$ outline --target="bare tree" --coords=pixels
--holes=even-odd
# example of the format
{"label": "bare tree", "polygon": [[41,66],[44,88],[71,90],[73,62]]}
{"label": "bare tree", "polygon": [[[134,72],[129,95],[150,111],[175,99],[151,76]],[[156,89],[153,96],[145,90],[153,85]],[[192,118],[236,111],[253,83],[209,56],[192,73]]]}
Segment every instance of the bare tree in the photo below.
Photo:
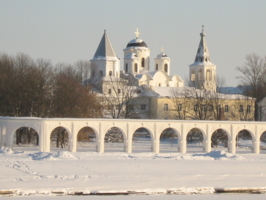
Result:
{"label": "bare tree", "polygon": [[266,95],[266,57],[262,58],[258,55],[254,53],[246,56],[245,60],[246,60],[243,66],[239,66],[235,69],[242,74],[236,78],[239,79],[239,86],[244,88],[245,95],[252,96],[250,97],[256,98],[255,111],[255,120],[259,119],[258,118],[258,104]]}
{"label": "bare tree", "polygon": [[105,78],[103,82],[103,88],[104,88],[101,96],[105,109],[107,115],[111,116],[111,118],[130,118],[134,113],[135,115],[134,106],[136,106],[137,105],[139,94],[138,88],[135,85],[134,81],[120,78],[118,77],[110,76]]}

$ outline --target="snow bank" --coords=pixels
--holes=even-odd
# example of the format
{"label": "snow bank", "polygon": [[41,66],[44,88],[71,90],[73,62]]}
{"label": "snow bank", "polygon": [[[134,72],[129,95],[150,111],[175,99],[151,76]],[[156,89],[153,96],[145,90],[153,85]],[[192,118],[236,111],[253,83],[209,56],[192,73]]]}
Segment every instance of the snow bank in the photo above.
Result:
{"label": "snow bank", "polygon": [[63,152],[52,152],[54,153],[48,152],[40,152],[32,154],[28,154],[32,159],[33,160],[60,160],[64,159],[68,160],[79,159],[76,157],[71,153],[66,151],[61,151]]}
{"label": "snow bank", "polygon": [[0,153],[10,154],[13,153],[12,149],[11,149],[7,147],[3,147],[0,149]]}
{"label": "snow bank", "polygon": [[194,154],[191,156],[198,157],[206,157],[213,158],[215,160],[243,160],[244,158],[240,156],[225,152],[226,151],[210,151],[212,152],[201,154]]}

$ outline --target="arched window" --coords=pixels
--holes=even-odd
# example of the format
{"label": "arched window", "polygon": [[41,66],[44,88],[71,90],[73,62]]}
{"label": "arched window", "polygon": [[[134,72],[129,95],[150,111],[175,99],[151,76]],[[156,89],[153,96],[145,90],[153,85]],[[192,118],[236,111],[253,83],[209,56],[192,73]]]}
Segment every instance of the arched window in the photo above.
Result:
{"label": "arched window", "polygon": [[156,64],[156,70],[158,70],[158,64]]}
{"label": "arched window", "polygon": [[126,62],[125,69],[126,74],[128,71],[128,64]]}
{"label": "arched window", "polygon": [[198,75],[198,80],[201,81],[202,79],[202,69],[200,69]]}
{"label": "arched window", "polygon": [[159,83],[158,86],[161,87],[161,83]]}
{"label": "arched window", "polygon": [[168,65],[166,63],[164,66],[164,70],[167,74],[168,72]]}
{"label": "arched window", "polygon": [[191,75],[191,81],[195,81],[195,70],[192,70]]}
{"label": "arched window", "polygon": [[112,71],[109,71],[109,76],[112,76]]}
{"label": "arched window", "polygon": [[103,71],[100,71],[99,74],[101,76],[103,76]]}
{"label": "arched window", "polygon": [[207,81],[211,81],[211,72],[212,71],[208,70],[206,72],[206,79]]}
{"label": "arched window", "polygon": [[141,67],[145,67],[145,60],[146,59],[142,58],[141,63]]}
{"label": "arched window", "polygon": [[139,64],[135,63],[134,68],[134,72],[138,72],[138,65]]}

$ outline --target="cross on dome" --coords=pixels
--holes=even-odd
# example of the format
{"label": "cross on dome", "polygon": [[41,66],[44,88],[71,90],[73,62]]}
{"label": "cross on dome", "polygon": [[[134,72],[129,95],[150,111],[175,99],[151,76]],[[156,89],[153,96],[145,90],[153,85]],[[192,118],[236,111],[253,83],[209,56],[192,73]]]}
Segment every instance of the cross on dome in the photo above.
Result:
{"label": "cross on dome", "polygon": [[138,38],[140,34],[140,32],[138,31],[138,27],[135,33],[137,39]]}
{"label": "cross on dome", "polygon": [[204,25],[202,25],[202,34],[204,31]]}
{"label": "cross on dome", "polygon": [[164,48],[162,47],[161,51],[164,52]]}

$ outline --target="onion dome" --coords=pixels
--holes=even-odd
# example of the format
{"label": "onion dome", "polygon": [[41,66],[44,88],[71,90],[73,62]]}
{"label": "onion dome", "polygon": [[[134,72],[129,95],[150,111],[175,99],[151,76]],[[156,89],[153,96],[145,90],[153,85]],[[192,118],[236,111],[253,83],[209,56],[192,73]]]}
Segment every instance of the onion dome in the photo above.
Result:
{"label": "onion dome", "polygon": [[136,37],[137,38],[132,40],[127,44],[126,48],[131,47],[143,47],[148,48],[147,44],[141,39],[138,38],[138,37],[140,33],[138,30],[138,28],[136,32],[135,31]]}

